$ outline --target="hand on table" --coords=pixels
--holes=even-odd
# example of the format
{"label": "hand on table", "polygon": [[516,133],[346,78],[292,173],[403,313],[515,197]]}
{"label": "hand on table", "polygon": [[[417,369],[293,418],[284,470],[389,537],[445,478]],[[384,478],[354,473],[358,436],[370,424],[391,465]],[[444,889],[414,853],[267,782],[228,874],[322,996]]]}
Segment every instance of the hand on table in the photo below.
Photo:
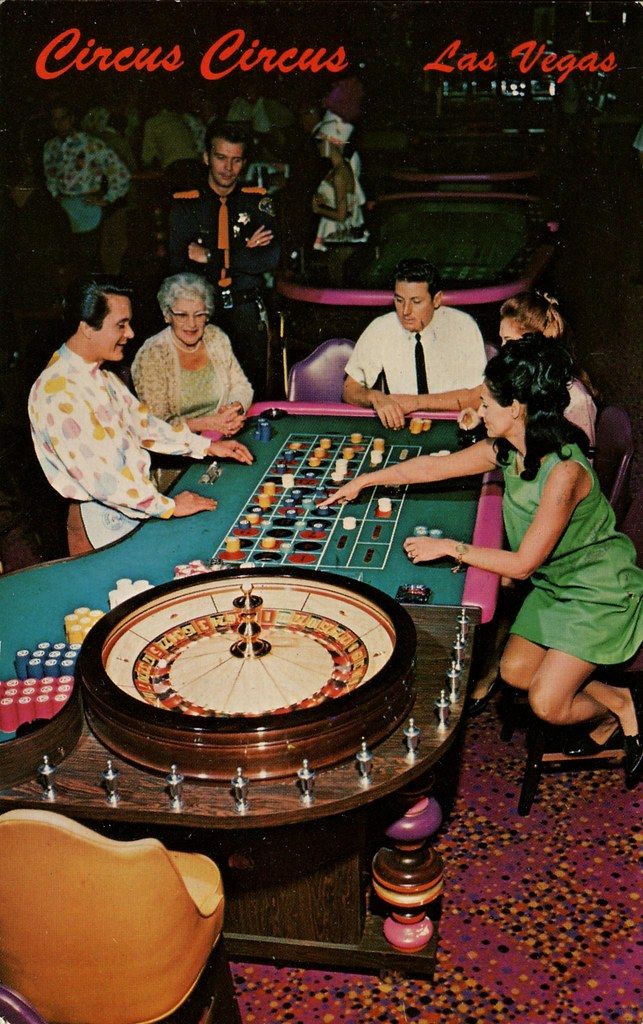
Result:
{"label": "hand on table", "polygon": [[238,441],[228,440],[224,441],[216,441],[212,442],[208,450],[207,455],[225,458],[231,458],[239,462],[247,464],[252,464],[254,460],[252,454],[246,446]]}
{"label": "hand on table", "polygon": [[364,485],[358,476],[344,485],[334,492],[328,497],[319,503],[318,507],[326,507],[338,502],[345,503],[355,500],[359,495]]}
{"label": "hand on table", "polygon": [[260,226],[246,242],[246,247],[250,248],[268,246],[272,241],[274,236],[272,231],[268,228],[264,226]]}
{"label": "hand on table", "polygon": [[384,426],[391,429],[401,429],[405,424],[405,413],[400,403],[394,395],[386,395],[376,391],[372,400],[372,406],[378,417]]}
{"label": "hand on table", "polygon": [[453,542],[446,538],[419,537],[413,536],[405,539],[403,546],[405,552],[408,558],[414,563],[432,561],[441,558],[451,556],[450,546]]}
{"label": "hand on table", "polygon": [[187,517],[203,511],[214,511],[217,507],[217,501],[213,499],[204,497],[193,492],[187,491],[183,491],[176,495],[174,499],[175,504],[174,513],[174,517],[178,518],[183,517]]}

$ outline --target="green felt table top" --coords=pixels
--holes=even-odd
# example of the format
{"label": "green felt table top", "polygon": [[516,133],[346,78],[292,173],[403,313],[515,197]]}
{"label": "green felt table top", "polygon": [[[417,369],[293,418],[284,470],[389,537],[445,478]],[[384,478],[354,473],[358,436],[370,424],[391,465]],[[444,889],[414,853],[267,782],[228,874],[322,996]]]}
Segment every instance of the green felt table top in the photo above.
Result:
{"label": "green felt table top", "polygon": [[[208,560],[218,550],[264,479],[268,468],[290,435],[349,435],[354,431],[385,438],[388,445],[408,448],[411,456],[419,446],[425,452],[456,448],[456,425],[451,421],[434,421],[431,431],[415,436],[407,429],[391,433],[375,419],[346,417],[288,416],[272,423],[272,438],[266,443],[254,439],[255,421],[250,421],[241,437],[256,455],[253,466],[224,463],[220,479],[211,485],[198,482],[206,464],[192,462],[175,489],[188,489],[218,499],[217,511],[175,520],[149,520],[122,541],[86,556],[37,566],[0,577],[0,607],[2,611],[0,631],[0,680],[12,677],[15,651],[43,640],[64,640],[64,615],[83,605],[108,611],[108,594],[119,578],[146,579],[154,586],[172,580],[175,566],[196,559]],[[356,560],[352,566],[342,564],[343,555],[328,546],[323,569],[360,579],[394,596],[400,584],[423,583],[432,588],[434,604],[458,604],[462,596],[464,574],[454,575],[449,567],[411,566],[400,544],[417,523],[443,529],[447,535],[468,541],[472,535],[481,481],[469,480],[416,489],[406,494],[399,515],[380,522],[389,539],[383,568],[370,568]],[[330,520],[338,530],[343,516],[349,513],[359,519],[365,514],[369,492],[363,492],[358,503],[333,514]]]}

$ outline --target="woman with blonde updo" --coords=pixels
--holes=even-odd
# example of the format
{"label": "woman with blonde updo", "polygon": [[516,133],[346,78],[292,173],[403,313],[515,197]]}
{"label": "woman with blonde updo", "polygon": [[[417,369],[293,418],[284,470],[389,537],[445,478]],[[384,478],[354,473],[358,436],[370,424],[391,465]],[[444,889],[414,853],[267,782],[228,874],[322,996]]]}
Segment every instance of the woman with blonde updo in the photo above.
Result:
{"label": "woman with blonde updo", "polygon": [[[595,423],[597,411],[595,401],[597,393],[585,371],[579,368],[571,347],[569,328],[559,310],[557,300],[551,296],[534,291],[524,291],[507,300],[500,309],[500,326],[499,333],[501,345],[518,340],[530,340],[539,336],[561,342],[573,358],[574,376],[569,386],[569,402],[564,416],[585,434],[591,447],[595,444]],[[476,411],[480,403],[482,384],[472,388],[434,394],[422,397],[422,404],[416,404],[409,412],[420,408],[424,411],[460,410],[459,425],[468,430],[474,430],[481,422]]]}
{"label": "woman with blonde updo", "polygon": [[592,447],[595,441],[596,399],[597,393],[585,371],[579,368],[571,342],[569,329],[559,310],[558,300],[548,294],[535,291],[524,291],[507,300],[500,309],[500,339],[502,346],[510,341],[521,340],[532,334],[540,334],[545,337],[562,342],[573,359],[574,377],[569,387],[570,400],[565,413],[566,418],[580,428],[587,436]]}

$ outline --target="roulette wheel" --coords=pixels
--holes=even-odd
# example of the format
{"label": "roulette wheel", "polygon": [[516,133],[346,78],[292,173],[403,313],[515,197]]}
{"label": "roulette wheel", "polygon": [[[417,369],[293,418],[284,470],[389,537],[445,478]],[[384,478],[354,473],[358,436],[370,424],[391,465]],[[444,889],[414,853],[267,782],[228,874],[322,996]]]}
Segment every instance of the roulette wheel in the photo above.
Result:
{"label": "roulette wheel", "polygon": [[372,586],[333,574],[296,569],[262,568],[229,570],[176,580],[130,599],[100,619],[83,644],[78,667],[87,719],[96,736],[117,754],[145,767],[165,772],[175,762],[187,776],[228,781],[240,765],[249,778],[264,779],[293,774],[306,757],[316,769],[353,758],[364,739],[371,747],[391,734],[409,712],[414,702],[415,628],[409,614],[392,599]]}

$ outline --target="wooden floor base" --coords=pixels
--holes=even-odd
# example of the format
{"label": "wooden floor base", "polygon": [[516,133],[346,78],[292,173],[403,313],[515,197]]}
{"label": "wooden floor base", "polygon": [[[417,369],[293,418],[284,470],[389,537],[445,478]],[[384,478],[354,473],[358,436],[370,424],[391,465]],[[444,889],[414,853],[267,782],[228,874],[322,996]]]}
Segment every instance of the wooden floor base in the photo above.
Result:
{"label": "wooden floor base", "polygon": [[366,917],[362,939],[358,944],[309,942],[304,945],[299,941],[280,938],[267,939],[263,936],[242,935],[226,932],[226,946],[232,959],[251,960],[268,963],[347,970],[369,974],[393,971],[431,980],[434,974],[438,941],[437,924],[430,941],[424,950],[410,954],[406,954],[390,946],[383,935],[383,919],[370,913]]}

